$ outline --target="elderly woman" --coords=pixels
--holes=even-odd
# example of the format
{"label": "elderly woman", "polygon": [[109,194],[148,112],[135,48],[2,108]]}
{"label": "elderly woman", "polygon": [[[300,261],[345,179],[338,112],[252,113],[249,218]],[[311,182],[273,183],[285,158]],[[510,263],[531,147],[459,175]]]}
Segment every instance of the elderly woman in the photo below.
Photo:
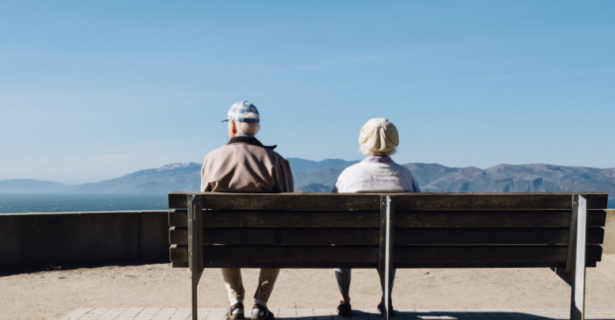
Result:
{"label": "elderly woman", "polygon": [[[390,157],[394,154],[399,143],[398,131],[394,125],[384,118],[375,118],[369,120],[361,129],[359,138],[360,150],[367,158],[358,163],[345,169],[338,178],[336,185],[332,192],[348,193],[355,192],[387,192],[391,193],[412,192],[420,192],[419,188],[410,171],[406,168],[394,162]],[[351,269],[335,269],[335,274],[341,296],[340,304],[338,308],[338,315],[346,317],[351,316],[351,309],[349,291],[351,279]],[[381,313],[385,312],[383,296],[378,308]],[[395,269],[393,269],[390,286],[392,288],[395,275]],[[394,316],[392,305],[390,307],[390,316]]]}

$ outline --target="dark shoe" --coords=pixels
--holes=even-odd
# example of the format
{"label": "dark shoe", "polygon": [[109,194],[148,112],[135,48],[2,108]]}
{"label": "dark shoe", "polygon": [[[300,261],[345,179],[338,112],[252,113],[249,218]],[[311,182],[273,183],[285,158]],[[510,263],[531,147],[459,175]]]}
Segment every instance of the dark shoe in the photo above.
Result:
{"label": "dark shoe", "polygon": [[[386,311],[384,305],[385,304],[381,302],[377,307],[381,314],[384,316]],[[395,313],[393,309],[392,305],[390,305],[389,310],[389,316],[390,318],[395,317]]]}
{"label": "dark shoe", "polygon": [[[239,302],[230,307],[225,316],[225,320],[243,320],[245,319],[244,314],[244,308],[243,303]],[[233,313],[236,309],[238,311],[237,312],[233,314]]]}
{"label": "dark shoe", "polygon": [[[265,307],[258,304],[253,305],[253,310],[251,316],[251,320],[274,320],[274,315]],[[255,315],[254,310],[254,309],[258,309],[258,311]]]}
{"label": "dark shoe", "polygon": [[339,304],[337,308],[338,312],[338,316],[345,317],[350,317],[352,312],[351,305],[349,304]]}

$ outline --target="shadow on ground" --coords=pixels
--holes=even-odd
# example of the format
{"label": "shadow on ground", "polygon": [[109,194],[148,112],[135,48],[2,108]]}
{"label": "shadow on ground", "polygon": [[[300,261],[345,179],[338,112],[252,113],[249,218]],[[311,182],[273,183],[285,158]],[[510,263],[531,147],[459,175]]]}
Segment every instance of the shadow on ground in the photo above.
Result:
{"label": "shadow on ground", "polygon": [[[396,311],[393,319],[418,320],[468,320],[472,319],[479,320],[492,320],[496,319],[501,320],[540,320],[569,319],[569,315],[558,311],[550,310],[544,310],[536,311],[536,313],[510,312],[492,311],[494,312],[482,311],[467,311],[463,312],[443,311],[427,311],[423,312],[407,311]],[[331,320],[332,318],[336,320],[382,320],[381,314],[374,310],[374,312],[353,310],[351,317],[343,317],[327,315],[305,316],[287,317],[281,315],[276,319],[281,320],[301,319],[318,320]],[[595,314],[595,316],[588,316],[587,319],[598,320],[615,320],[615,315],[610,314]]]}

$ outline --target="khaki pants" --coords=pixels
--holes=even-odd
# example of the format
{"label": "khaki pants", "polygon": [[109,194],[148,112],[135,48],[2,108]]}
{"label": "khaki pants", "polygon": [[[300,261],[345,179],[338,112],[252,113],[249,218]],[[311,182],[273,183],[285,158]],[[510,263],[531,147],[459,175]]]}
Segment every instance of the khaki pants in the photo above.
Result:
{"label": "khaki pants", "polygon": [[[237,268],[222,268],[222,273],[229,300],[232,304],[236,301],[244,301],[245,293],[242,280],[241,269]],[[279,273],[280,269],[261,269],[259,279],[258,286],[254,298],[263,302],[267,302],[270,296]]]}

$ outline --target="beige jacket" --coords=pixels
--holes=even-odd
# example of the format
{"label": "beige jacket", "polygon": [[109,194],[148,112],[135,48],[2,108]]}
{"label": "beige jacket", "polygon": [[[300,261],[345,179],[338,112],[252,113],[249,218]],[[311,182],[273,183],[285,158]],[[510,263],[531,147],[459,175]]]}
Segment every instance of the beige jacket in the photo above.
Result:
{"label": "beige jacket", "polygon": [[289,162],[273,150],[276,146],[270,147],[264,146],[254,137],[235,137],[226,145],[211,152],[205,157],[201,173],[201,191],[224,192],[244,192],[265,193],[294,192],[294,184]]}

